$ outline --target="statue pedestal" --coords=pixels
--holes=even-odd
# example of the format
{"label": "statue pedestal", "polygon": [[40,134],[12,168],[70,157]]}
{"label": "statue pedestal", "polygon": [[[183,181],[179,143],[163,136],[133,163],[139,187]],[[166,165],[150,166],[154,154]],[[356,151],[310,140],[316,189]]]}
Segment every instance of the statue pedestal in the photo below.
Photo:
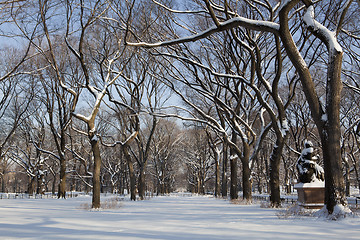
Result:
{"label": "statue pedestal", "polygon": [[312,209],[320,209],[324,206],[325,190],[324,182],[317,181],[319,182],[311,183],[300,183],[295,185],[294,188],[297,190],[298,194],[298,201],[299,205],[305,207],[303,208]]}

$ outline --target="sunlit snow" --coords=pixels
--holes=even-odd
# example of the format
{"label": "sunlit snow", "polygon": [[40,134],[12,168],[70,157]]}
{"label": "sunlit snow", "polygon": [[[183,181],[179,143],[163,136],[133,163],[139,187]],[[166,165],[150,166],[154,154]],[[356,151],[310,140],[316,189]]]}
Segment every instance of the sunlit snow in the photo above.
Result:
{"label": "sunlit snow", "polygon": [[[248,205],[231,204],[228,200],[218,199],[207,197],[183,195],[173,195],[164,197],[154,197],[149,200],[132,202],[128,201],[123,201],[120,208],[95,211],[87,210],[80,206],[85,203],[90,203],[91,197],[87,196],[65,199],[0,199],[0,233],[1,239],[132,239],[149,239],[174,240],[189,239],[193,240],[230,239],[357,239],[360,235],[360,219],[351,217],[336,221],[331,221],[313,217],[303,217],[288,219],[280,218],[276,215],[279,210],[260,208],[260,204]],[[103,201],[107,197],[102,197]]]}

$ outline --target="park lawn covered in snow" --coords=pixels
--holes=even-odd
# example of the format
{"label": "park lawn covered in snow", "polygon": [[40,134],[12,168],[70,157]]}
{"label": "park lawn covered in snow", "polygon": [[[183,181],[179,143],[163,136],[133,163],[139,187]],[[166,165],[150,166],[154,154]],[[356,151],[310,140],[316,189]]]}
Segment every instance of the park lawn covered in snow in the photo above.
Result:
{"label": "park lawn covered in snow", "polygon": [[[149,239],[172,240],[189,239],[193,240],[228,239],[359,239],[360,233],[360,217],[348,217],[338,221],[334,221],[312,217],[278,218],[279,209],[260,208],[260,204],[247,205],[233,204],[226,200],[205,196],[171,195],[172,196],[154,197],[149,200],[132,202],[128,201],[121,202],[120,208],[108,209],[103,209],[96,211],[87,209],[83,206],[91,202],[90,195],[67,199],[0,199],[0,239],[135,239]],[[103,201],[111,197],[102,197]]]}

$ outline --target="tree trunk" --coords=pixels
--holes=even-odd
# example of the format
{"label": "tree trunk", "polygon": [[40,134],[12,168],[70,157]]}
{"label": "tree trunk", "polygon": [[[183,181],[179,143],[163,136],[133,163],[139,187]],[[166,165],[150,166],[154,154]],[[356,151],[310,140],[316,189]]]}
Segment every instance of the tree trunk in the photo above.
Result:
{"label": "tree trunk", "polygon": [[347,202],[345,194],[345,185],[342,172],[341,153],[341,149],[340,142],[341,138],[340,119],[340,105],[342,86],[341,78],[340,77],[341,73],[342,57],[343,53],[330,50],[329,54],[330,56],[328,70],[327,82],[326,105],[327,120],[321,137],[322,141],[324,162],[325,180],[325,203],[328,211],[331,215],[335,206],[339,204],[347,207]]}
{"label": "tree trunk", "polygon": [[222,171],[222,180],[221,191],[222,197],[227,197],[228,190],[227,173],[228,155],[228,148],[226,143],[224,141],[223,150],[223,154]]}
{"label": "tree trunk", "polygon": [[[263,189],[262,186],[262,179],[263,167],[262,158],[257,157],[256,159],[257,167],[257,174],[256,178],[257,182],[257,187],[259,194],[262,194]],[[266,175],[265,177],[267,177]]]}
{"label": "tree trunk", "polygon": [[205,189],[204,174],[202,170],[199,171],[198,184],[198,194],[203,195],[205,194]]}
{"label": "tree trunk", "polygon": [[[78,182],[76,178],[74,177],[73,177],[70,184],[70,191],[74,191],[78,190]],[[78,171],[80,174],[81,170],[81,164],[79,165],[78,170],[76,170],[77,166],[76,167],[76,162],[74,162],[74,165],[72,170],[73,172]]]}
{"label": "tree trunk", "polygon": [[219,153],[215,151],[217,154],[215,156],[215,197],[219,197],[220,195],[220,155]]}
{"label": "tree trunk", "polygon": [[61,153],[60,160],[60,181],[58,187],[58,198],[66,198],[66,162],[63,155]]}
{"label": "tree trunk", "polygon": [[133,164],[131,160],[131,157],[126,146],[124,146],[123,149],[123,151],[125,158],[126,159],[129,171],[130,185],[130,199],[134,201],[136,200],[136,178],[135,176]]}
{"label": "tree trunk", "polygon": [[38,169],[37,178],[37,186],[36,193],[39,194],[44,194],[45,192],[45,178],[43,170],[43,164],[40,164]]}
{"label": "tree trunk", "polygon": [[238,198],[238,194],[237,177],[237,156],[235,155],[231,155],[230,160],[230,169],[231,173],[230,180],[230,198],[232,199],[236,199]]}
{"label": "tree trunk", "polygon": [[140,200],[144,200],[146,196],[145,197],[146,191],[146,178],[145,167],[145,163],[143,163],[140,167],[140,171],[138,183],[138,191]]}
{"label": "tree trunk", "polygon": [[265,165],[266,177],[266,185],[267,193],[271,193],[270,180],[269,182],[270,178],[270,169],[268,159],[266,156],[263,160]]}
{"label": "tree trunk", "polygon": [[28,192],[29,195],[32,195],[34,193],[35,183],[36,177],[29,177]]}
{"label": "tree trunk", "polygon": [[52,177],[54,177],[52,185],[52,195],[55,195],[56,189],[56,176],[54,173],[54,176]]}
{"label": "tree trunk", "polygon": [[[230,150],[230,169],[231,173],[230,180],[230,199],[236,199],[238,198],[238,194],[237,175],[237,155],[235,150],[231,147]],[[237,140],[237,136],[235,132],[233,132],[231,141],[235,144],[236,144]]]}
{"label": "tree trunk", "polygon": [[90,141],[91,145],[94,159],[93,176],[93,189],[92,204],[92,208],[100,208],[100,190],[101,186],[100,177],[101,157],[100,153],[99,142],[94,132],[89,132]]}
{"label": "tree trunk", "polygon": [[272,153],[270,157],[270,188],[271,192],[270,197],[271,205],[274,207],[280,207],[281,203],[280,190],[280,166],[282,150],[284,146],[286,140],[282,137],[277,137],[276,143],[274,147],[273,148]]}
{"label": "tree trunk", "polygon": [[5,190],[5,172],[4,170],[1,176],[1,192],[3,192],[4,194]]}
{"label": "tree trunk", "polygon": [[345,193],[346,191],[346,195],[347,197],[350,196],[350,178],[349,173],[350,175],[349,168],[349,167],[347,163],[346,164],[346,172],[345,177],[346,189]]}
{"label": "tree trunk", "polygon": [[323,145],[324,170],[325,174],[325,203],[329,213],[331,214],[333,212],[334,208],[337,204],[346,205],[345,188],[344,179],[342,175],[341,162],[338,160],[342,158],[339,155],[340,150],[340,145],[332,140],[333,138],[329,136],[328,140],[322,143]]}
{"label": "tree trunk", "polygon": [[251,176],[251,172],[249,164],[250,150],[248,145],[245,145],[243,151],[243,156],[241,157],[242,165],[242,173],[243,193],[243,199],[250,201],[252,200],[252,195]]}

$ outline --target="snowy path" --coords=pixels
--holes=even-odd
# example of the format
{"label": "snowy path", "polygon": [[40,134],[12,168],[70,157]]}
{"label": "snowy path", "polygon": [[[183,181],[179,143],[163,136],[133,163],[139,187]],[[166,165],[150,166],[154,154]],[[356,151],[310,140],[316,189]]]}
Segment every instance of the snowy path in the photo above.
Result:
{"label": "snowy path", "polygon": [[279,219],[276,215],[276,210],[260,208],[258,204],[249,206],[231,204],[227,201],[206,197],[186,197],[172,196],[170,197],[157,197],[148,201],[130,202],[126,201],[121,208],[109,210],[91,211],[80,209],[80,205],[91,201],[90,197],[81,197],[63,200],[51,199],[16,199],[0,201],[0,239],[114,239],[145,239],[174,240],[189,239],[193,240],[230,239],[359,239],[360,233],[360,218],[349,218],[336,222],[313,218],[289,219]]}

